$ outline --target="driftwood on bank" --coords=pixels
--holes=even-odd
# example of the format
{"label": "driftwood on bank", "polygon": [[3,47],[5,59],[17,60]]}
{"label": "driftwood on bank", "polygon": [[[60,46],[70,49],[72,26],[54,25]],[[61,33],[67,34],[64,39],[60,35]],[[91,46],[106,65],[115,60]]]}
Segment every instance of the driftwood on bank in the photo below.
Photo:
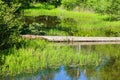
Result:
{"label": "driftwood on bank", "polygon": [[68,36],[46,36],[32,35],[20,35],[24,38],[35,39],[44,39],[49,41],[58,42],[120,42],[120,37],[82,37]]}

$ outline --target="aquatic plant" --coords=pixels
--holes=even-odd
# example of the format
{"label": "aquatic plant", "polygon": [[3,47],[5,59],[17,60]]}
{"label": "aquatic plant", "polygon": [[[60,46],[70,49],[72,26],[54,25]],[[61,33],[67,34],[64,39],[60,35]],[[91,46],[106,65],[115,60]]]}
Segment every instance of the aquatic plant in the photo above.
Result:
{"label": "aquatic plant", "polygon": [[36,72],[38,70],[42,70],[48,68],[56,68],[62,65],[68,66],[72,65],[73,66],[78,66],[89,65],[93,65],[97,66],[99,62],[100,58],[99,58],[98,54],[91,53],[87,54],[87,51],[82,52],[77,52],[72,48],[68,46],[64,46],[54,45],[54,43],[50,43],[43,40],[35,40],[29,41],[31,40],[26,40],[27,43],[22,48],[18,49],[15,47],[7,51],[9,51],[8,53],[9,55],[4,56],[3,54],[2,59],[4,60],[1,60],[5,62],[4,63],[0,68],[1,75],[14,75],[22,73],[29,73]]}

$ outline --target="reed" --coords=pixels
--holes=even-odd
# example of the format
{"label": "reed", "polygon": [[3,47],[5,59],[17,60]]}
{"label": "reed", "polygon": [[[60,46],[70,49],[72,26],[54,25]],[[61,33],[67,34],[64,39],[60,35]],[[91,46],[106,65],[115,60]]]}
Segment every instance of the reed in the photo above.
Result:
{"label": "reed", "polygon": [[68,46],[57,46],[52,43],[47,42],[42,40],[31,40],[33,41],[27,40],[27,46],[24,45],[22,48],[18,49],[15,47],[9,50],[9,55],[5,56],[3,54],[2,58],[4,62],[4,64],[0,67],[0,71],[2,75],[14,75],[22,73],[30,73],[35,72],[39,70],[42,70],[48,68],[56,68],[62,65],[68,66],[73,65],[73,66],[78,65],[76,66],[89,65],[93,65],[97,66],[99,62],[100,58],[99,58],[98,54],[95,54],[91,53],[87,54],[87,51],[83,53],[82,51],[76,53],[76,51],[72,48]]}

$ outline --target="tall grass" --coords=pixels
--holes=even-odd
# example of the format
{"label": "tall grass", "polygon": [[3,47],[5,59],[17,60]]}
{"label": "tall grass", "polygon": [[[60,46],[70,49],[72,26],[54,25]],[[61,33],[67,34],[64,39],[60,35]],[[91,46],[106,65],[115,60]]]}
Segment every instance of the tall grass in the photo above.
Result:
{"label": "tall grass", "polygon": [[75,20],[75,18],[83,20],[89,20],[93,21],[93,19],[96,20],[98,19],[99,20],[103,18],[108,17],[107,15],[101,15],[94,13],[92,13],[88,12],[90,13],[82,12],[78,12],[68,11],[60,9],[44,10],[46,9],[25,9],[24,11],[24,15],[27,16],[39,16],[44,15],[57,16],[61,18],[63,17],[64,18],[74,18]]}
{"label": "tall grass", "polygon": [[[95,67],[95,68],[98,66],[103,66],[109,62],[109,63],[113,62],[114,59],[116,63],[118,61],[119,61],[120,54],[120,46],[118,45],[102,45],[96,46],[90,49],[94,49],[93,51],[89,51],[87,50],[81,49],[81,51],[76,51],[76,49],[69,46],[56,45],[56,44],[44,41],[45,40],[25,40],[24,39],[25,43],[22,48],[17,49],[16,47],[13,48],[6,51],[0,52],[2,55],[1,62],[3,62],[3,63],[0,67],[0,75],[12,75],[12,76],[17,74],[24,73],[31,73],[35,72],[39,70],[43,70],[49,68],[57,68],[62,65],[67,66],[87,66],[91,65]],[[112,64],[115,65],[118,70],[119,68],[119,64],[115,63],[116,64]],[[7,52],[7,56],[6,54]],[[2,54],[3,53],[5,54]]]}
{"label": "tall grass", "polygon": [[15,47],[9,50],[9,55],[5,56],[3,54],[2,59],[4,62],[4,63],[0,68],[1,75],[14,75],[22,73],[30,73],[35,72],[39,70],[42,70],[48,68],[56,68],[62,65],[69,66],[71,65],[76,66],[89,65],[93,65],[97,66],[100,60],[98,54],[93,54],[92,52],[88,54],[86,50],[86,52],[77,52],[76,54],[76,51],[68,46],[57,46],[52,43],[49,43],[42,40],[35,40],[31,41],[27,40],[27,44],[21,48],[20,49],[16,49]]}
{"label": "tall grass", "polygon": [[[61,29],[52,30],[52,29],[51,27],[50,31],[45,31],[46,33],[46,35],[62,35],[83,36],[114,36],[119,37],[120,35],[120,21],[112,21],[106,20],[111,17],[108,15],[102,15],[94,13],[88,12],[90,13],[84,12],[78,12],[68,11],[60,9],[44,10],[46,9],[26,9],[25,11],[24,9],[25,16],[44,16],[42,15],[51,16],[57,16],[60,20],[60,24],[57,25],[60,25],[56,27],[68,28],[70,30],[66,31],[60,30]],[[53,26],[54,28],[54,25]]]}

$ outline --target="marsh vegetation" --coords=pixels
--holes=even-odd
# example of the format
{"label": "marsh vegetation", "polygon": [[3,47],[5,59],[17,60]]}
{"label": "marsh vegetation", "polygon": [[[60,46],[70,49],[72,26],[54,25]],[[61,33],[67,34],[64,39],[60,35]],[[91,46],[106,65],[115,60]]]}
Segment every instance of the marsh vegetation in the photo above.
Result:
{"label": "marsh vegetation", "polygon": [[76,46],[72,45],[70,46],[66,45],[62,45],[63,43],[56,44],[56,43],[43,40],[31,39],[23,39],[19,36],[25,34],[55,36],[68,36],[99,37],[120,37],[120,0],[63,0],[0,0],[0,80],[3,79],[9,80],[10,79],[15,80],[13,79],[27,80],[31,79],[35,80],[39,79],[48,80],[48,79],[55,80],[60,80],[58,79],[64,80],[68,79],[69,80],[89,79],[98,80],[120,80],[119,74],[120,74],[120,46],[119,44],[93,45],[80,45]]}
{"label": "marsh vegetation", "polygon": [[[22,44],[22,48],[18,49],[15,47],[11,49],[7,50],[8,55],[5,55],[6,51],[1,52],[1,63],[3,63],[0,68],[1,74],[1,78],[3,78],[3,79],[8,76],[8,77],[13,79],[16,78],[11,76],[15,76],[21,78],[23,77],[19,77],[19,75],[25,74],[25,73],[29,74],[34,73],[38,74],[39,72],[40,70],[40,73],[45,75],[46,76],[50,74],[56,74],[59,72],[59,68],[61,71],[61,66],[65,68],[65,71],[67,71],[67,74],[71,74],[70,76],[73,78],[72,75],[71,71],[73,71],[73,73],[75,69],[75,73],[80,71],[84,71],[84,69],[87,71],[86,74],[82,73],[85,75],[86,75],[88,79],[89,77],[94,75],[94,78],[96,78],[95,75],[96,75],[100,76],[104,74],[105,76],[100,77],[103,79],[109,79],[108,75],[109,76],[113,74],[112,79],[115,79],[114,75],[118,75],[119,73],[119,67],[120,63],[119,62],[120,52],[120,48],[119,44],[109,45],[110,44],[104,45],[84,45],[72,46],[57,45],[53,43],[47,42],[43,40],[25,40],[25,42],[23,46]],[[93,74],[89,75],[89,70],[93,72]],[[46,73],[46,70],[51,72]],[[107,72],[111,74],[106,74]],[[80,72],[78,76],[79,78],[80,74]],[[74,75],[77,76],[77,74]],[[57,69],[57,73],[56,71]],[[37,71],[38,73],[36,73]],[[16,76],[17,74],[18,76]],[[33,77],[35,77],[34,75]],[[27,77],[26,78],[27,80]]]}

